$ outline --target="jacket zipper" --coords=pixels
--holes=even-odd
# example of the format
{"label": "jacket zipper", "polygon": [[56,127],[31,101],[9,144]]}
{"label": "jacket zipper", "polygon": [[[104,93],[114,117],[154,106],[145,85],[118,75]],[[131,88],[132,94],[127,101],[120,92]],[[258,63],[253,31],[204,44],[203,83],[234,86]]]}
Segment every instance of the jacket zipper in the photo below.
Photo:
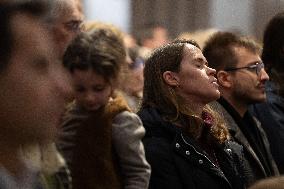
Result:
{"label": "jacket zipper", "polygon": [[230,183],[224,174],[222,170],[218,167],[205,155],[197,151],[195,147],[187,142],[184,138],[183,134],[181,132],[181,136],[184,142],[188,145],[192,147],[196,153],[202,156],[206,159],[216,168],[222,173],[222,175],[227,182],[230,186],[232,189],[232,187]]}

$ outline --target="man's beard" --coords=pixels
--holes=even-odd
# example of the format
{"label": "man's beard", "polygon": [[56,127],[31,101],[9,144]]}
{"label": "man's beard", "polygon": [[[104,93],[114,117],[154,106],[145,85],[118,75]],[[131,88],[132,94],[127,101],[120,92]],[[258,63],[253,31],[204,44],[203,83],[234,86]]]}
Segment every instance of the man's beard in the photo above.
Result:
{"label": "man's beard", "polygon": [[235,87],[235,89],[232,94],[233,98],[236,99],[237,102],[241,102],[243,104],[249,105],[257,103],[265,102],[265,99],[258,99],[254,94],[253,95],[251,90],[247,90],[243,87],[240,85],[239,85]]}

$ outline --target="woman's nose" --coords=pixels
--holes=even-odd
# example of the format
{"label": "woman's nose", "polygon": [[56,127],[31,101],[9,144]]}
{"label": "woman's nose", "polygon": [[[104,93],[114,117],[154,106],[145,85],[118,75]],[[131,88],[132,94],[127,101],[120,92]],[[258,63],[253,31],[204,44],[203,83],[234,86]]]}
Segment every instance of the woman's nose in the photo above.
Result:
{"label": "woman's nose", "polygon": [[216,70],[212,68],[207,66],[207,71],[208,75],[215,75],[216,74]]}

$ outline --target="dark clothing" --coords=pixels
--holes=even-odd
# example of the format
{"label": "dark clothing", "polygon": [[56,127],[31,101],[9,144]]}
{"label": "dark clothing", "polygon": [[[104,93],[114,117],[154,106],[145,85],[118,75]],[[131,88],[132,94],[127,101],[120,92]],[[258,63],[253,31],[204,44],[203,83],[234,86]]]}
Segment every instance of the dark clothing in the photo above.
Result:
{"label": "dark clothing", "polygon": [[263,143],[259,129],[257,129],[257,126],[255,121],[249,112],[246,112],[243,118],[239,115],[237,111],[223,98],[220,98],[218,101],[229,113],[233,118],[248,141],[254,151],[259,159],[264,168],[267,175],[268,176],[272,176],[272,171],[268,165],[267,153],[265,151],[265,147]]}
{"label": "dark clothing", "polygon": [[270,169],[272,168],[268,165],[269,159],[266,152],[264,143],[263,142],[260,131],[257,128],[256,123],[253,118],[251,114],[248,112],[246,112],[242,121],[243,124],[240,125],[240,128],[244,134],[247,138],[252,147],[259,158],[268,176],[273,176],[273,170]]}
{"label": "dark clothing", "polygon": [[279,174],[278,170],[274,161],[271,155],[269,143],[265,134],[259,122],[247,112],[243,118],[239,114],[225,99],[221,98],[216,102],[210,103],[210,106],[221,115],[224,119],[225,123],[228,128],[233,140],[242,145],[244,149],[244,153],[245,161],[244,161],[246,172],[247,185],[251,185],[257,180],[271,176],[274,176]]}
{"label": "dark clothing", "polygon": [[180,128],[167,121],[164,121],[158,111],[153,108],[145,108],[137,113],[140,117],[146,130],[146,135],[143,140],[147,160],[150,164],[152,168],[149,189],[156,189],[160,188],[167,189],[208,189],[239,189],[244,188],[242,173],[243,170],[242,147],[234,142],[226,142],[215,147],[215,152],[218,164],[213,161],[194,139],[190,137]]}
{"label": "dark clothing", "polygon": [[280,173],[284,175],[284,149],[282,145],[284,142],[284,98],[278,95],[275,85],[270,81],[266,83],[266,91],[267,99],[266,103],[253,104],[250,108],[250,112],[260,121],[270,143],[271,150],[272,156],[273,156],[278,167]]}

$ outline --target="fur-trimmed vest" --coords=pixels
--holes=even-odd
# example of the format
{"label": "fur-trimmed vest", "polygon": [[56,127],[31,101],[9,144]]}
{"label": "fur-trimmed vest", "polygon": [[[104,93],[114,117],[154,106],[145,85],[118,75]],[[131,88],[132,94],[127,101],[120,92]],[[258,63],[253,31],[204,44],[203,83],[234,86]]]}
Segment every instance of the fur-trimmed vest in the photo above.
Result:
{"label": "fur-trimmed vest", "polygon": [[122,188],[123,184],[121,178],[115,151],[112,144],[112,126],[113,118],[118,114],[129,109],[126,102],[121,96],[117,96],[104,107],[97,111],[90,114],[81,124],[77,131],[75,142],[71,167],[71,170],[73,178],[73,189],[117,189]]}

